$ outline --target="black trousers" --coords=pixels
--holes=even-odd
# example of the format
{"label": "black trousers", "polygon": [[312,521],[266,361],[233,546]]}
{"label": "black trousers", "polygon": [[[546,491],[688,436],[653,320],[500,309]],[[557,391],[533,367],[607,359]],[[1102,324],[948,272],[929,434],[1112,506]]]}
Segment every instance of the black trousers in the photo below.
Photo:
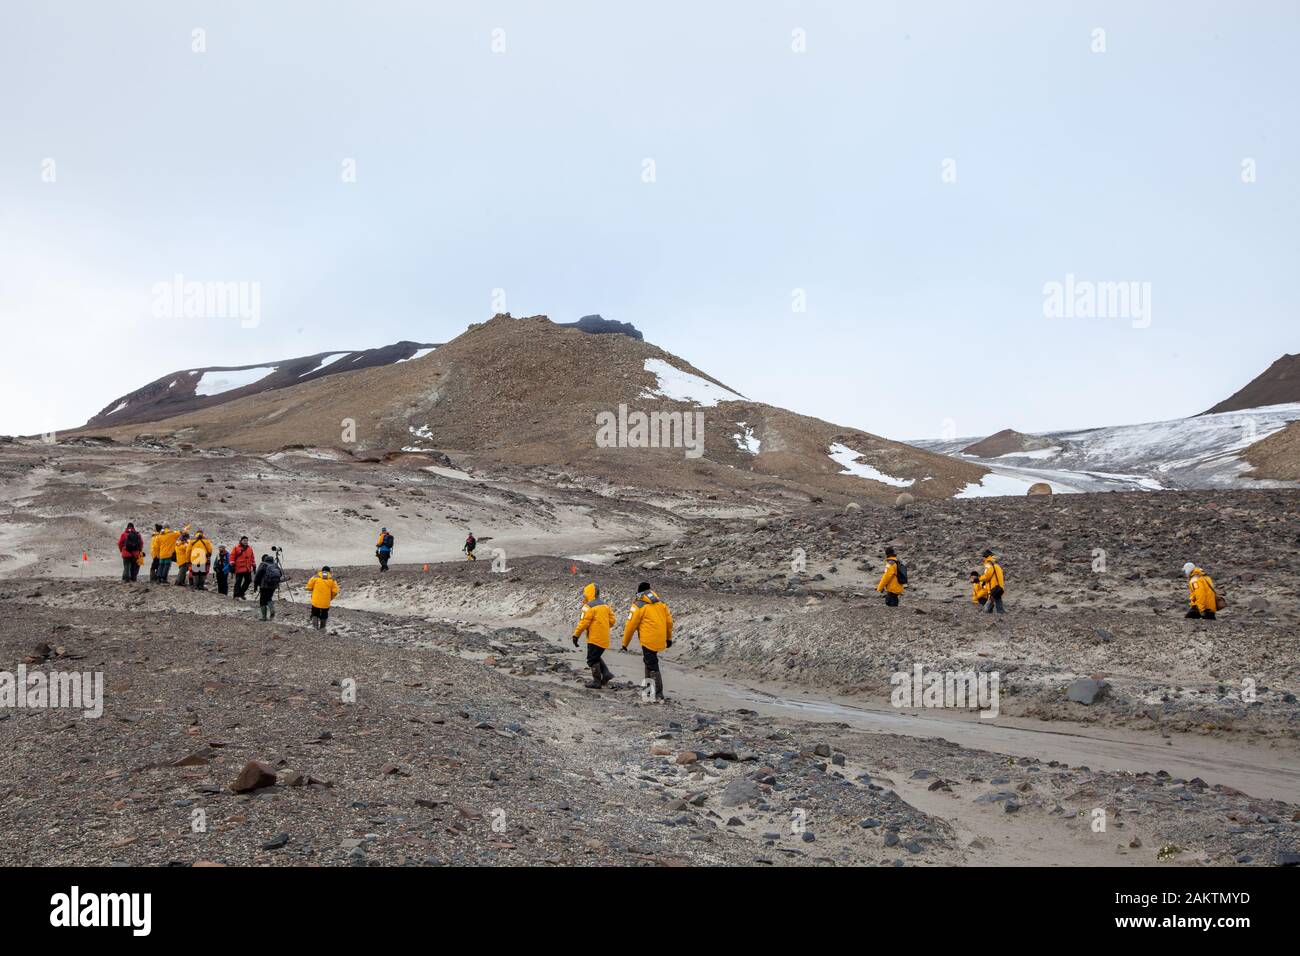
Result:
{"label": "black trousers", "polygon": [[885,605],[891,607],[895,607],[899,606],[899,595],[894,593],[886,592],[885,595]]}
{"label": "black trousers", "polygon": [[380,570],[384,571],[388,570],[388,564],[390,557],[390,553],[381,551],[376,553],[379,561]]}
{"label": "black trousers", "polygon": [[642,648],[645,678],[654,682],[655,697],[660,699],[664,697],[663,681],[659,666],[658,652]]}
{"label": "black trousers", "polygon": [[237,572],[235,576],[234,598],[243,599],[250,584],[252,579],[252,572]]}
{"label": "black trousers", "polygon": [[150,575],[149,577],[151,581],[155,581],[158,579],[158,575],[160,563],[160,558],[156,557],[153,557],[151,562],[150,571]]}
{"label": "black trousers", "polygon": [[217,571],[216,574],[217,587],[218,593],[224,595],[228,593],[228,572]]}
{"label": "black trousers", "polygon": [[123,557],[123,565],[122,580],[133,582],[137,579],[139,567],[134,557]]}
{"label": "black trousers", "polygon": [[259,606],[269,606],[272,602],[276,587],[268,588],[264,587],[259,589]]}
{"label": "black trousers", "polygon": [[606,648],[590,643],[587,644],[587,664],[589,668],[594,668],[600,673],[602,680],[608,680],[612,678],[612,673],[603,660],[603,656],[606,650]]}

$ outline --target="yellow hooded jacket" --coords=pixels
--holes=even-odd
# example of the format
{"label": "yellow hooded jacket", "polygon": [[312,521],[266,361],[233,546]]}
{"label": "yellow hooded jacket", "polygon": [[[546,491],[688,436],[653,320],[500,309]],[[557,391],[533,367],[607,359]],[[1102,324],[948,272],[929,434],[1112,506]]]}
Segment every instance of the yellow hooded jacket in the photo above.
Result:
{"label": "yellow hooded jacket", "polygon": [[190,564],[190,551],[194,542],[188,540],[182,541],[178,540],[175,545],[174,549],[176,562],[179,566],[184,566]]}
{"label": "yellow hooded jacket", "polygon": [[651,590],[638,596],[634,603],[623,633],[622,647],[627,649],[635,633],[643,649],[658,652],[666,650],[668,641],[672,640],[673,620],[668,606]]}
{"label": "yellow hooded jacket", "polygon": [[972,602],[978,604],[981,598],[987,598],[990,590],[989,586],[979,581],[972,582]]}
{"label": "yellow hooded jacket", "polygon": [[610,645],[610,633],[616,624],[616,616],[608,604],[600,600],[597,586],[593,582],[585,587],[583,593],[584,601],[581,618],[572,635],[575,639],[586,632],[588,644],[608,649]]}
{"label": "yellow hooded jacket", "polygon": [[164,529],[160,537],[158,555],[162,560],[169,560],[175,557],[176,545],[180,535],[180,531],[168,529]]}
{"label": "yellow hooded jacket", "polygon": [[984,559],[984,569],[979,579],[979,583],[986,586],[986,595],[995,586],[1001,587],[1005,590],[1005,583],[1003,571],[996,561],[995,557],[991,556]]}
{"label": "yellow hooded jacket", "polygon": [[311,593],[311,603],[314,608],[328,609],[333,598],[337,596],[340,590],[338,584],[328,572],[320,572],[307,581],[305,588]]}
{"label": "yellow hooded jacket", "polygon": [[161,531],[157,531],[152,534],[150,540],[150,558],[157,559],[161,557],[161,548],[163,537],[170,530],[165,528]]}
{"label": "yellow hooded jacket", "polygon": [[1188,579],[1189,595],[1189,604],[1202,613],[1218,610],[1217,597],[1212,578],[1198,567],[1193,569]]}
{"label": "yellow hooded jacket", "polygon": [[207,543],[206,539],[198,539],[190,543],[189,558],[191,566],[197,573],[202,573],[210,555],[207,549]]}
{"label": "yellow hooded jacket", "polygon": [[877,592],[887,592],[891,594],[903,594],[906,587],[897,581],[897,558],[891,557],[886,559],[886,568],[876,588]]}

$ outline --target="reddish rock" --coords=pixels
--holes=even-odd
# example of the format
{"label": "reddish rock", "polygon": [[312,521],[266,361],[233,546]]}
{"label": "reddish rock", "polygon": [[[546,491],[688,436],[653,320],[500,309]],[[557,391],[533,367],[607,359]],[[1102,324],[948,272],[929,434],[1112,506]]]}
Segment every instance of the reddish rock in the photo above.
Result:
{"label": "reddish rock", "polygon": [[236,793],[244,793],[275,785],[278,776],[270,765],[257,761],[250,761],[243,768],[235,781],[231,786],[231,790]]}

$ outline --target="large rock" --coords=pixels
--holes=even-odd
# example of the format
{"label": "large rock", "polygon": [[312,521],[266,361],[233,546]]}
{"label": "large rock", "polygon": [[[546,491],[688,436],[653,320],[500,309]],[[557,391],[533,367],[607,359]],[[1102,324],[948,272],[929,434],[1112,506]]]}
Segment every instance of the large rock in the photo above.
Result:
{"label": "large rock", "polygon": [[1050,484],[1043,482],[1036,482],[1030,486],[1027,492],[1027,496],[1050,495],[1053,493]]}
{"label": "large rock", "polygon": [[259,761],[250,761],[243,768],[235,781],[231,786],[231,790],[236,793],[244,793],[266,787],[273,786],[277,780],[277,775],[273,768],[267,764]]}
{"label": "large rock", "polygon": [[744,777],[733,779],[724,789],[721,796],[721,806],[730,807],[744,805],[761,799],[762,793],[757,783]]}
{"label": "large rock", "polygon": [[1105,696],[1109,688],[1109,684],[1105,681],[1092,678],[1079,678],[1069,684],[1067,688],[1067,699],[1071,701],[1086,705],[1090,705]]}
{"label": "large rock", "polygon": [[896,507],[903,507],[914,503],[915,499],[912,494],[904,492],[897,495],[895,503]]}

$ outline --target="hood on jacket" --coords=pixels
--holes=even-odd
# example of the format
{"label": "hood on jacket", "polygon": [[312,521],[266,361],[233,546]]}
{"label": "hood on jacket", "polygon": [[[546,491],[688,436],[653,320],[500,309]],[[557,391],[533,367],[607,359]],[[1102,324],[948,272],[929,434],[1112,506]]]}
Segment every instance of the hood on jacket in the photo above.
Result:
{"label": "hood on jacket", "polygon": [[599,598],[600,592],[598,585],[593,582],[588,584],[583,588],[582,595],[585,602],[591,604]]}

